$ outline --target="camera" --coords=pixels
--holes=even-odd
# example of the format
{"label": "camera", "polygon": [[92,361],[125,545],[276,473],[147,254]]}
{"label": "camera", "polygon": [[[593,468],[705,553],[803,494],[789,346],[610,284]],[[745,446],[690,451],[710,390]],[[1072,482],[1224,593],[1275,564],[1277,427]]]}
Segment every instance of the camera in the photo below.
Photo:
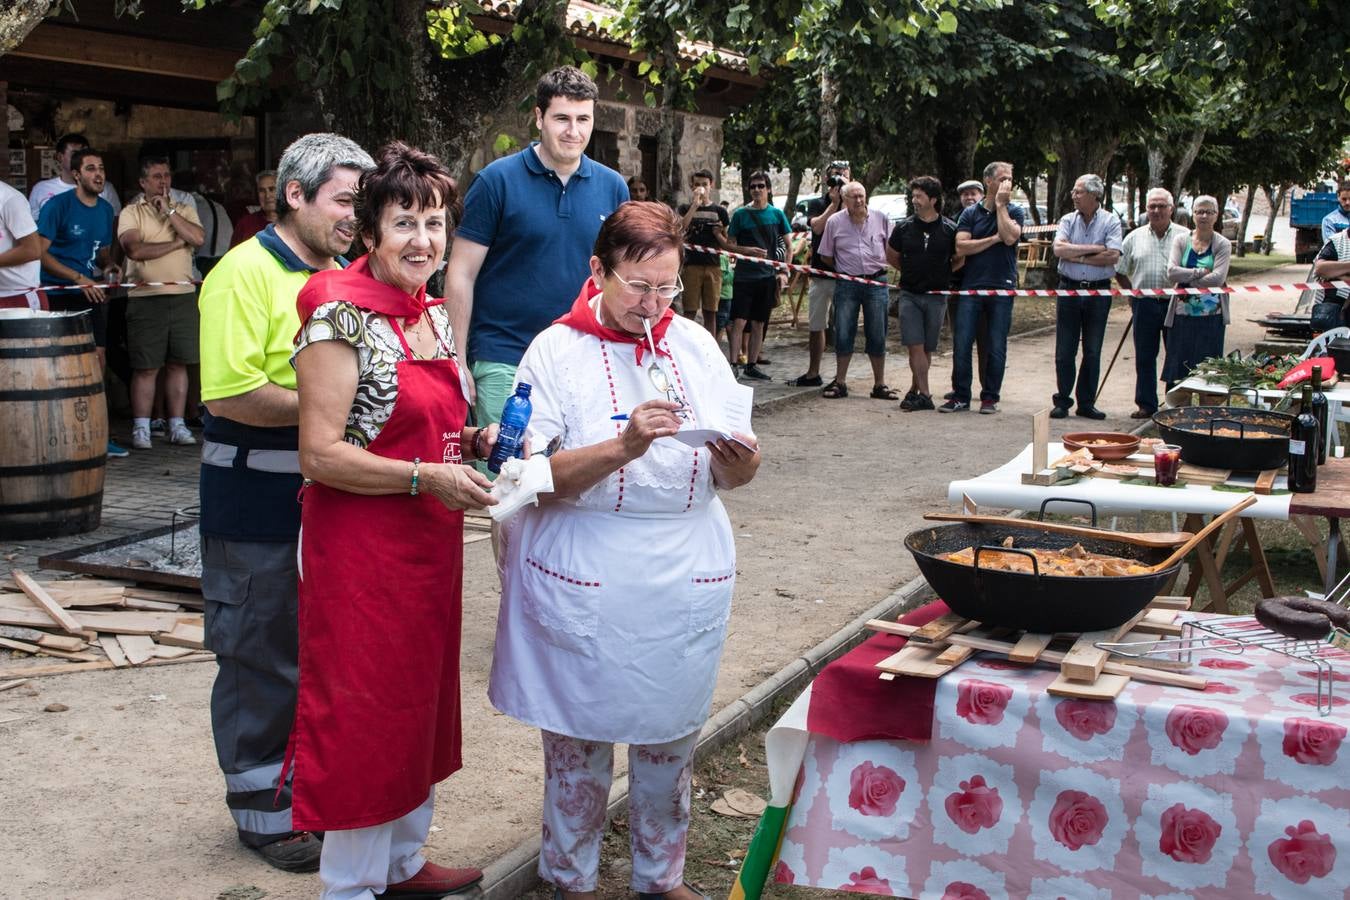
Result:
{"label": "camera", "polygon": [[833,174],[826,179],[827,188],[830,189],[841,187],[847,182],[841,175]]}

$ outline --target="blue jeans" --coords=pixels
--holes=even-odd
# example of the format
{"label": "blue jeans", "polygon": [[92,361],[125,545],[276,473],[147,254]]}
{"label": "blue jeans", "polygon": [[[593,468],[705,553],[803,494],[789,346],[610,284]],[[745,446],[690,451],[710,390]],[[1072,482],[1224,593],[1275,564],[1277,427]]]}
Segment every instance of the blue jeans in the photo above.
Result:
{"label": "blue jeans", "polygon": [[1164,326],[1167,311],[1171,298],[1140,297],[1132,299],[1133,315],[1133,342],[1136,374],[1135,401],[1137,408],[1147,412],[1156,412],[1159,407],[1157,358],[1166,333]]}
{"label": "blue jeans", "polygon": [[835,348],[837,356],[847,356],[853,354],[857,329],[859,308],[863,309],[865,352],[870,357],[885,356],[886,344],[888,295],[886,287],[860,284],[841,280],[836,283],[833,298],[834,310]]}
{"label": "blue jeans", "polygon": [[[1076,398],[1080,410],[1095,407],[1100,371],[1100,358],[1111,302],[1109,297],[1058,297],[1056,301],[1056,327],[1055,362],[1057,390],[1053,397],[1054,406],[1069,409]],[[1060,281],[1061,288],[1079,288],[1080,284]],[[1077,366],[1077,356],[1080,343],[1082,348],[1082,364]]]}
{"label": "blue jeans", "polygon": [[971,403],[972,351],[982,312],[988,323],[987,368],[982,375],[980,400],[998,403],[1007,360],[1007,342],[1012,320],[1013,298],[1009,296],[959,296],[957,300],[956,313],[953,325],[953,389],[959,402]]}

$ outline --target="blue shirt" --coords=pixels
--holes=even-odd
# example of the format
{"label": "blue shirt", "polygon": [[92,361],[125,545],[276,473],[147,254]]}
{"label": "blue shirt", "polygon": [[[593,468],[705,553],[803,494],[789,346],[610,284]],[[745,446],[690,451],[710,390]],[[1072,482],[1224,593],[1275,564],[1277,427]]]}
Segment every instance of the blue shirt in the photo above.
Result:
{"label": "blue shirt", "polygon": [[[109,246],[113,238],[115,214],[111,205],[99,196],[93,207],[87,206],[79,200],[76,188],[54,196],[43,205],[39,214],[38,233],[51,242],[48,252],[64,265],[92,279],[98,269],[97,258],[99,251]],[[42,274],[43,284],[73,284],[71,280],[54,274],[44,268]]]}
{"label": "blue shirt", "polygon": [[[1055,238],[1071,244],[1088,245],[1104,245],[1107,250],[1121,251],[1123,247],[1121,222],[1117,216],[1103,208],[1099,208],[1090,222],[1084,220],[1081,214],[1075,211],[1062,217],[1059,223]],[[1098,281],[1111,279],[1115,273],[1115,265],[1097,266],[1061,259],[1057,265],[1061,277],[1081,281]]]}
{"label": "blue shirt", "polygon": [[1350,227],[1350,217],[1338,207],[1323,218],[1321,226],[1321,232],[1323,243],[1327,242],[1338,233]]}
{"label": "blue shirt", "polygon": [[[1017,247],[999,242],[967,258],[963,268],[962,288],[967,289],[1015,289],[1017,285]],[[976,203],[962,212],[957,224],[957,231],[969,233],[971,237],[977,239],[997,234],[997,211],[987,209],[983,203]],[[1011,204],[1007,207],[1010,218],[1021,227],[1025,223],[1025,214],[1019,206]]]}
{"label": "blue shirt", "polygon": [[589,262],[599,230],[605,218],[630,197],[621,175],[585,156],[565,185],[540,161],[533,144],[519,153],[494,161],[478,172],[465,198],[465,214],[455,236],[489,248],[475,283],[473,307],[467,348],[470,360],[518,365],[529,342],[569,308],[590,272]]}

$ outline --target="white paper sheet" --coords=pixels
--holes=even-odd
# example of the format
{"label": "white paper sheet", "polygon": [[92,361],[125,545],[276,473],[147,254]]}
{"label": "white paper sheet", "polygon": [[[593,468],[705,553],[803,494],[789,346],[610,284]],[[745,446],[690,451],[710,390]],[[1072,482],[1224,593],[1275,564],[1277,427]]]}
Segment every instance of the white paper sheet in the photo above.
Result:
{"label": "white paper sheet", "polygon": [[753,408],[753,388],[745,385],[735,384],[728,392],[720,410],[704,411],[703,417],[706,428],[685,428],[670,438],[692,447],[701,448],[707,443],[721,439],[734,440],[750,449],[755,449],[750,445],[733,437],[733,431],[754,437],[751,428],[751,416]]}

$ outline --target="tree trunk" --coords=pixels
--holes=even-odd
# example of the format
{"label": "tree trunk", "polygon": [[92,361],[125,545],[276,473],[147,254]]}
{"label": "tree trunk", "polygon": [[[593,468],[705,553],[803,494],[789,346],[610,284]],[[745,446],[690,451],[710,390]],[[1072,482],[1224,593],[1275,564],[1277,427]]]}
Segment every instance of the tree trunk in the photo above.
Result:
{"label": "tree trunk", "polygon": [[660,120],[658,131],[657,168],[657,184],[653,186],[656,198],[673,205],[679,193],[681,180],[678,166],[676,133],[677,121],[677,105],[681,83],[676,36],[673,31],[662,50],[663,56],[662,62]]}
{"label": "tree trunk", "polygon": [[791,167],[789,170],[789,185],[784,210],[791,220],[803,178],[804,172],[801,167]]}
{"label": "tree trunk", "polygon": [[[1279,187],[1274,199],[1270,204],[1270,209],[1261,254],[1266,255],[1270,254],[1273,241],[1273,233],[1277,217],[1285,196],[1290,186],[1290,182],[1282,182]],[[1271,194],[1267,188],[1267,198]]]}
{"label": "tree trunk", "polygon": [[1044,224],[1042,221],[1037,204],[1037,183],[1038,179],[1036,176],[1032,176],[1023,183],[1023,187],[1028,199],[1029,211],[1033,224],[1037,226]]}
{"label": "tree trunk", "polygon": [[820,133],[818,157],[824,164],[838,158],[838,120],[839,86],[837,80],[827,65],[822,66],[820,73]]}
{"label": "tree trunk", "polygon": [[1202,146],[1206,132],[1205,128],[1197,128],[1187,142],[1177,162],[1173,180],[1172,192],[1175,197],[1179,197],[1187,176]]}
{"label": "tree trunk", "polygon": [[1245,256],[1245,239],[1256,193],[1254,185],[1248,185],[1247,194],[1243,207],[1239,224],[1235,251],[1237,256]]}
{"label": "tree trunk", "polygon": [[47,14],[56,10],[61,0],[8,0],[0,10],[0,56],[16,48],[41,21]]}
{"label": "tree trunk", "polygon": [[[1149,186],[1149,190],[1156,188],[1162,188],[1162,177],[1165,173],[1166,165],[1166,160],[1162,152],[1162,148],[1150,143],[1149,150]],[[1177,193],[1172,193],[1173,199]]]}

